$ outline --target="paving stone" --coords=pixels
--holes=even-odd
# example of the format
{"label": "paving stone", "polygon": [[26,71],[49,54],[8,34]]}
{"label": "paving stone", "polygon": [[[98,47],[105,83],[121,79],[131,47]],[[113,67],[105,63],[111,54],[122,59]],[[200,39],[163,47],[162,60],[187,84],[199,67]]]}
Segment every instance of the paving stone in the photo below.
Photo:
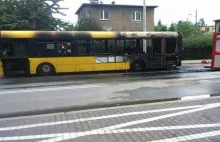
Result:
{"label": "paving stone", "polygon": [[[168,139],[166,140],[174,141],[178,139],[187,141],[187,138],[193,138],[193,134],[198,134],[198,138],[188,141],[195,141],[220,142],[220,126],[216,127],[210,127],[198,128],[196,127],[188,129],[184,128],[174,129],[161,129],[161,127],[168,128],[172,126],[202,125],[212,124],[216,124],[220,123],[220,107],[200,111],[196,112],[183,114],[181,115],[162,118],[170,114],[174,114],[192,109],[175,110],[167,112],[163,112],[129,115],[120,117],[116,117],[86,121],[83,121],[84,118],[91,118],[103,116],[126,114],[133,112],[142,112],[144,111],[166,109],[180,107],[186,107],[204,104],[220,103],[220,98],[213,98],[213,99],[193,101],[183,102],[173,102],[156,104],[152,104],[135,106],[111,108],[112,109],[95,110],[72,112],[65,114],[56,114],[50,115],[8,119],[0,120],[0,141],[5,137],[15,138],[15,136],[30,136],[34,138],[30,140],[17,140],[20,141],[29,141],[48,140],[51,134],[57,135],[54,137],[71,136],[76,136],[76,138],[71,138],[63,141],[84,142],[142,142]],[[219,135],[211,137],[199,138],[202,134],[208,132],[212,133],[216,130]],[[41,138],[37,139],[34,137],[39,136],[47,136],[48,138]],[[19,127],[25,125],[29,127],[23,128],[15,129]],[[69,122],[78,119],[82,120],[79,122]],[[39,126],[51,123],[54,125]],[[8,130],[4,130],[2,129],[10,127],[12,128]],[[114,129],[108,131],[107,127],[110,127]],[[119,129],[115,129],[117,125]],[[155,129],[149,131],[147,129]],[[32,127],[35,123],[36,125]]]}

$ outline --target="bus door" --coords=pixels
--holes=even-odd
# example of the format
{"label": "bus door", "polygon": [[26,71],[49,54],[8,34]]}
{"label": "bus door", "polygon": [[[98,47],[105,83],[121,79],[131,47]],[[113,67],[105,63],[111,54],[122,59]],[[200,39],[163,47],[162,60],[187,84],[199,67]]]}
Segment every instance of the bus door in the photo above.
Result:
{"label": "bus door", "polygon": [[2,57],[2,51],[1,38],[0,40],[0,76],[3,76],[4,75],[3,68],[3,63],[1,59]]}
{"label": "bus door", "polygon": [[0,58],[0,76],[3,76],[4,75],[3,68],[3,64]]}
{"label": "bus door", "polygon": [[214,34],[213,45],[212,54],[212,58],[211,69],[216,70],[220,70],[220,32],[218,32]]}

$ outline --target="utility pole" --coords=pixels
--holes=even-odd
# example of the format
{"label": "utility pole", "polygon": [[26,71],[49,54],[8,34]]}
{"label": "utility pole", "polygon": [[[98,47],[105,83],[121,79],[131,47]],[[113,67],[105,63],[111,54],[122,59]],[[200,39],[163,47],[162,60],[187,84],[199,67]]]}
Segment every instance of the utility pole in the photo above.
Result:
{"label": "utility pole", "polygon": [[197,26],[197,22],[198,24],[197,19],[198,15],[197,14],[197,8],[196,10],[196,17],[195,15],[196,21],[196,28]]}
{"label": "utility pole", "polygon": [[[146,32],[147,30],[146,17],[146,2],[147,1],[143,0],[143,32]],[[143,41],[143,52],[147,53],[146,42],[145,38]]]}

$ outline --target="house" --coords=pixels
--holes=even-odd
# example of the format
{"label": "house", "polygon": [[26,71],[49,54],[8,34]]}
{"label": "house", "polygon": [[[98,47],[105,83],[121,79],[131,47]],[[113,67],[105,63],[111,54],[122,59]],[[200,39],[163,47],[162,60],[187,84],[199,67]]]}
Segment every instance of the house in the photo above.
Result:
{"label": "house", "polygon": [[[112,4],[92,3],[86,3],[82,4],[76,12],[76,15],[77,13],[79,19],[84,16],[86,16],[94,18],[99,21],[105,30],[110,31],[143,31],[143,6],[131,5],[118,5],[113,2]],[[153,31],[154,29],[154,9],[158,7],[156,6],[146,6],[146,15],[147,31]]]}
{"label": "house", "polygon": [[203,31],[207,33],[213,33],[214,31],[214,26],[199,26],[200,31]]}
{"label": "house", "polygon": [[215,21],[215,32],[220,32],[220,19],[218,19],[213,21]]}

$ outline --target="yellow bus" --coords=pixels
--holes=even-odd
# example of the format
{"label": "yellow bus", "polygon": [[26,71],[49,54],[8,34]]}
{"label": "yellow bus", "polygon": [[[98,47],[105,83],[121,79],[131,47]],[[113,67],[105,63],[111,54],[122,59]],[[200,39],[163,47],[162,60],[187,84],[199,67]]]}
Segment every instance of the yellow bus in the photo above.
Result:
{"label": "yellow bus", "polygon": [[[52,75],[56,73],[88,72],[101,71],[113,71],[124,70],[143,71],[148,68],[161,68],[173,66],[181,66],[181,53],[182,49],[181,45],[182,41],[181,34],[176,32],[119,32],[93,31],[89,32],[75,31],[0,31],[0,75],[7,75],[16,72],[21,71],[27,74],[32,74],[30,75],[38,74],[43,76]],[[143,40],[146,40],[146,45],[147,53],[143,52]]]}

